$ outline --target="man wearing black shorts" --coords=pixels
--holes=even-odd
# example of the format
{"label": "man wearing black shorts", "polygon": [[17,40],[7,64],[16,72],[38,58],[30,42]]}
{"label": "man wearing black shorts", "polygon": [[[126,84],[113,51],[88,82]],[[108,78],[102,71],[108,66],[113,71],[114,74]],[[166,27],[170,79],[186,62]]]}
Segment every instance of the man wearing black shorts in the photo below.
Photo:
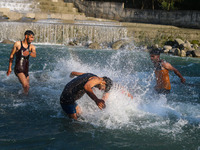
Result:
{"label": "man wearing black shorts", "polygon": [[9,76],[11,74],[12,70],[11,68],[12,66],[14,56],[16,56],[16,60],[14,70],[15,74],[18,78],[23,87],[25,95],[26,94],[28,94],[29,90],[29,73],[28,75],[29,67],[29,57],[36,57],[36,50],[35,46],[30,43],[34,40],[34,34],[31,30],[27,30],[24,34],[25,37],[23,41],[19,41],[15,42],[10,55],[8,71],[7,72],[7,76]]}
{"label": "man wearing black shorts", "polygon": [[101,90],[103,90],[106,92],[105,93],[109,91],[113,83],[111,79],[107,77],[99,77],[96,75],[89,73],[72,72],[70,75],[70,77],[77,76],[77,77],[68,83],[65,87],[61,95],[60,99],[60,103],[64,111],[69,117],[74,119],[77,120],[77,114],[78,116],[80,112],[80,108],[75,101],[81,98],[85,93],[95,102],[97,106],[101,109],[105,108],[105,104],[104,100],[97,98],[92,89],[93,87],[97,87]]}

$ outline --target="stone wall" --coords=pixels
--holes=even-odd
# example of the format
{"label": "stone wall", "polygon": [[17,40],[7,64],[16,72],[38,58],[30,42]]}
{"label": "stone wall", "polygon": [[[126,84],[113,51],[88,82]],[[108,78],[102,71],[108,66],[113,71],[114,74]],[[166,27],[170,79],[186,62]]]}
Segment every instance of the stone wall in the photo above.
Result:
{"label": "stone wall", "polygon": [[89,1],[75,0],[64,0],[74,2],[75,6],[82,12],[86,14],[86,16],[93,17],[115,20],[126,22],[131,22],[148,23],[153,24],[172,25],[181,27],[194,28],[200,28],[200,11],[169,11],[153,10],[155,11],[150,10],[146,10],[130,9],[124,8],[124,3],[104,2]]}

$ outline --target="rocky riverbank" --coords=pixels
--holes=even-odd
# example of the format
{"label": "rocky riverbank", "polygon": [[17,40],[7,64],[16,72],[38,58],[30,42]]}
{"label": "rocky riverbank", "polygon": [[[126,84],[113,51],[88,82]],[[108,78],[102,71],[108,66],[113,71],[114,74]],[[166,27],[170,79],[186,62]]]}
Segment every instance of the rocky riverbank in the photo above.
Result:
{"label": "rocky riverbank", "polygon": [[[188,40],[183,41],[182,39],[177,38],[177,39],[169,41],[169,40],[165,42],[164,46],[160,47],[156,44],[152,46],[144,46],[140,45],[144,48],[142,49],[148,52],[153,48],[157,48],[160,49],[161,53],[170,54],[177,56],[184,57],[200,57],[200,52],[199,41],[197,40],[193,40],[191,44]],[[125,48],[130,50],[135,49],[136,46],[135,45],[133,39],[129,38],[131,39],[122,39],[112,43],[103,43],[93,42],[87,43],[87,42],[84,44],[77,40],[71,41],[65,45],[70,46],[77,46],[81,45],[87,47],[91,49],[99,49],[97,50],[103,49],[110,48],[114,50],[124,49]],[[6,39],[1,42],[2,43],[8,44],[12,44],[15,42],[7,39]]]}
{"label": "rocky riverbank", "polygon": [[184,57],[200,57],[200,48],[198,44],[200,42],[196,41],[192,41],[192,42],[191,44],[188,40],[184,41],[178,38],[173,41],[167,41],[163,47],[159,47],[157,44],[151,47],[150,49],[155,48],[156,48],[160,49],[161,53],[170,54],[177,56]]}

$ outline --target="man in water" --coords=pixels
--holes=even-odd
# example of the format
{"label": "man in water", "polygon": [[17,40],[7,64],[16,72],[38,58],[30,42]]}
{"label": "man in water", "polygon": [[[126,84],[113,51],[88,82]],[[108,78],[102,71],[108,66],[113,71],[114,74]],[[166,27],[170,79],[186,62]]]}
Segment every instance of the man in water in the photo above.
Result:
{"label": "man in water", "polygon": [[105,108],[105,104],[104,100],[97,98],[97,97],[94,93],[92,88],[95,87],[99,88],[99,90],[104,90],[102,91],[108,92],[110,89],[113,83],[111,79],[107,77],[99,77],[96,75],[89,73],[72,72],[70,75],[70,77],[72,77],[77,76],[77,77],[69,82],[65,87],[61,95],[60,99],[60,103],[64,111],[69,117],[74,119],[77,120],[77,117],[80,113],[80,108],[75,101],[79,99],[86,93],[96,104],[101,110],[104,108]]}
{"label": "man in water", "polygon": [[155,68],[155,73],[156,79],[157,85],[156,83],[155,90],[159,93],[166,94],[170,93],[171,87],[169,76],[169,72],[170,70],[174,72],[181,80],[182,83],[185,83],[185,77],[184,79],[180,72],[169,63],[165,61],[160,59],[160,50],[158,49],[152,49],[150,52],[150,58],[153,63]]}
{"label": "man in water", "polygon": [[14,70],[15,74],[18,78],[23,87],[25,95],[26,94],[28,94],[29,90],[29,73],[28,75],[29,67],[29,56],[34,57],[36,57],[36,51],[35,46],[30,43],[34,40],[34,34],[31,30],[27,30],[24,34],[25,37],[23,41],[19,41],[15,42],[10,55],[8,71],[7,72],[7,76],[9,76],[12,70],[11,68],[12,66],[14,55],[16,55],[16,60]]}

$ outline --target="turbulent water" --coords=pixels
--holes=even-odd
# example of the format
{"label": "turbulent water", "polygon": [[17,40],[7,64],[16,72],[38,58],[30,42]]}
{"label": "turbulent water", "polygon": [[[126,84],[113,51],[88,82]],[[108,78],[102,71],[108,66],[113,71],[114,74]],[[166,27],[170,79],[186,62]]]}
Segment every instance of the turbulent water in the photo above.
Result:
{"label": "turbulent water", "polygon": [[[1,59],[0,64],[0,149],[46,149],[50,150],[65,149],[120,149],[151,150],[200,150],[200,63],[200,59],[196,58],[185,58],[163,55],[161,57],[169,62],[180,71],[185,78],[187,83],[185,85],[180,83],[180,79],[171,71],[170,74],[172,89],[170,95],[159,95],[154,91],[155,79],[153,71],[153,66],[150,61],[148,53],[141,52],[140,49],[115,51],[111,50],[91,50],[81,47],[73,47],[42,45],[36,45],[37,53],[37,58],[30,58],[30,92],[28,96],[23,96],[21,85],[13,72],[9,77],[5,76],[8,66],[8,60],[12,45],[0,44],[0,55]],[[108,76],[116,83],[120,84],[126,87],[133,96],[133,101],[128,97],[117,90],[112,90],[104,110],[100,110],[90,98],[86,95],[79,100],[78,103],[82,110],[82,114],[78,121],[73,121],[69,119],[64,114],[59,103],[60,95],[64,87],[71,79],[69,75],[71,71],[90,72],[102,76]],[[100,97],[102,93],[96,89],[95,93]]]}

